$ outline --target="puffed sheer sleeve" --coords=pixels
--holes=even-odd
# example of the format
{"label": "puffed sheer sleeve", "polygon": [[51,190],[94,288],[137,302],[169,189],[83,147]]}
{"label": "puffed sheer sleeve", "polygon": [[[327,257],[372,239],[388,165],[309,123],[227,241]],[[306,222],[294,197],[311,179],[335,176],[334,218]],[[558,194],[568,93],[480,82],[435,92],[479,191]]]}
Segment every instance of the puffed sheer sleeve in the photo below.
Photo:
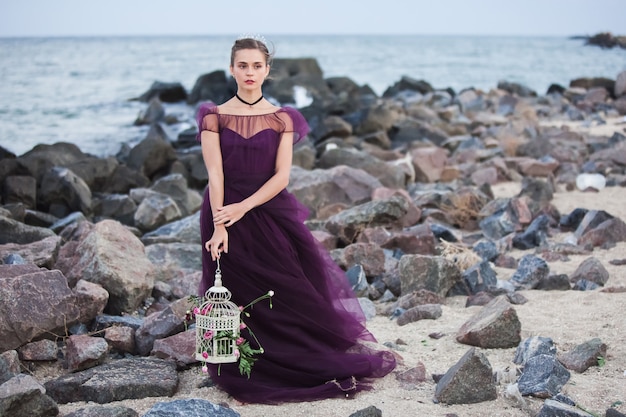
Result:
{"label": "puffed sheer sleeve", "polygon": [[196,140],[200,142],[201,133],[206,130],[214,132],[219,132],[218,119],[218,112],[217,105],[211,102],[207,102],[200,105],[197,112],[196,116],[196,120],[198,128],[198,132],[196,136]]}
{"label": "puffed sheer sleeve", "polygon": [[310,128],[306,120],[302,114],[295,108],[286,106],[281,109],[280,113],[280,117],[285,124],[285,128],[284,132],[293,132],[293,143],[295,144],[301,141],[309,132]]}

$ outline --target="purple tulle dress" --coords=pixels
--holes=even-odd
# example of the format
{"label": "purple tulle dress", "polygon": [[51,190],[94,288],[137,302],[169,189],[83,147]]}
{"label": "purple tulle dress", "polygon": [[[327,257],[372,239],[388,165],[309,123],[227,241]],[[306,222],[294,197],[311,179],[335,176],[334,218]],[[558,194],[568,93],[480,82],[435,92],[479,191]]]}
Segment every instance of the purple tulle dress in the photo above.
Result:
{"label": "purple tulle dress", "polygon": [[[232,293],[232,301],[239,305],[245,305],[271,290],[275,292],[270,309],[268,299],[255,304],[244,321],[262,345],[265,353],[258,355],[249,379],[241,375],[236,364],[222,364],[219,368],[210,364],[209,371],[214,383],[239,401],[250,403],[273,403],[314,400],[349,395],[371,387],[371,378],[382,377],[394,369],[396,363],[394,354],[377,345],[374,336],[366,329],[364,315],[344,273],[303,223],[309,210],[285,189],[272,199],[248,212],[243,218],[227,229],[229,234],[229,252],[221,256],[220,263],[224,284]],[[274,113],[249,116],[221,114],[213,103],[205,103],[199,108],[197,119],[200,132],[204,130],[219,132],[224,172],[224,204],[239,202],[253,193],[273,175],[279,141],[283,132],[294,132],[294,144],[308,133],[309,128],[303,116],[295,108],[283,107]],[[201,233],[203,242],[209,240],[214,230],[207,188],[201,214]],[[213,284],[216,264],[203,248],[203,277],[199,291],[201,296]],[[241,334],[256,346],[245,330]]]}

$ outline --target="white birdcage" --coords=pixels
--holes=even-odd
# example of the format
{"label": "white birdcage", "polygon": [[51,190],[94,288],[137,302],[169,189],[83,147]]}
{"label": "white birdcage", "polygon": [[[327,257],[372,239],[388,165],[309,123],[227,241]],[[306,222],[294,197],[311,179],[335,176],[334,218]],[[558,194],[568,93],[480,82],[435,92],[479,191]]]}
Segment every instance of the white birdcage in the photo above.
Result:
{"label": "white birdcage", "polygon": [[207,290],[205,294],[204,303],[199,307],[199,311],[196,315],[196,360],[216,364],[237,362],[238,358],[236,342],[240,333],[240,310],[236,304],[230,301],[231,293],[227,288],[222,285],[222,277],[218,258],[214,285]]}

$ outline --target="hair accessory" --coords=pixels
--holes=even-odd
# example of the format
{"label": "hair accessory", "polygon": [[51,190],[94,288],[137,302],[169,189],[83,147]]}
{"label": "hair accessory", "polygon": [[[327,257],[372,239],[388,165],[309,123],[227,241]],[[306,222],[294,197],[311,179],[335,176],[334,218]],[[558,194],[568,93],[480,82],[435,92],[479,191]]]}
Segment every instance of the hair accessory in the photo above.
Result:
{"label": "hair accessory", "polygon": [[265,37],[259,34],[258,34],[245,33],[240,35],[237,39],[237,40],[246,39],[253,39],[257,41],[259,41],[266,45],[267,45],[267,41]]}

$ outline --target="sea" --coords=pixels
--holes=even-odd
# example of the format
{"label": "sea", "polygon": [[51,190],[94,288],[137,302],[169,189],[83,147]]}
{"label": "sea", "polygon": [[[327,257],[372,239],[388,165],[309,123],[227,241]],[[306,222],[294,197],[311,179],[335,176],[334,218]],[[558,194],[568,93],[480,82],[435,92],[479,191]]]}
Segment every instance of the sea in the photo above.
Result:
{"label": "sea", "polygon": [[[234,36],[214,36],[201,36],[0,38],[0,146],[20,156],[38,144],[73,142],[84,152],[101,157],[115,155],[125,146],[133,146],[146,136],[148,127],[133,124],[147,104],[132,100],[147,91],[154,81],[180,82],[189,92],[200,75],[219,70],[227,71]],[[277,58],[316,58],[325,77],[346,76],[360,85],[369,85],[379,96],[404,76],[427,81],[435,88],[451,88],[456,91],[472,87],[484,90],[494,89],[501,80],[523,84],[542,96],[551,84],[567,86],[572,79],[583,77],[605,77],[613,79],[626,68],[626,49],[605,49],[585,45],[584,38],[558,37],[387,35],[279,35],[266,37]],[[181,121],[166,127],[167,134],[174,140],[180,132],[194,127],[195,107],[182,103],[166,105],[166,112]]]}

